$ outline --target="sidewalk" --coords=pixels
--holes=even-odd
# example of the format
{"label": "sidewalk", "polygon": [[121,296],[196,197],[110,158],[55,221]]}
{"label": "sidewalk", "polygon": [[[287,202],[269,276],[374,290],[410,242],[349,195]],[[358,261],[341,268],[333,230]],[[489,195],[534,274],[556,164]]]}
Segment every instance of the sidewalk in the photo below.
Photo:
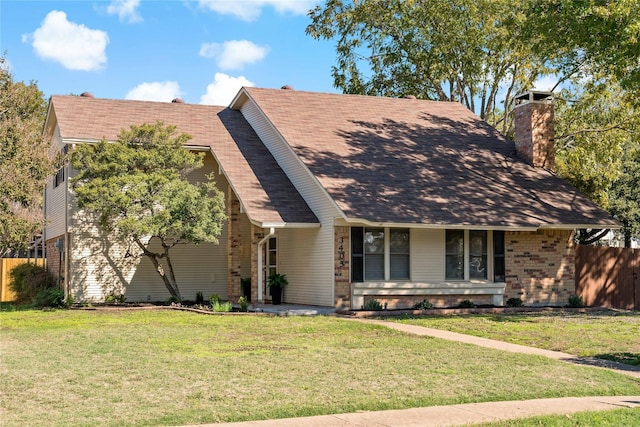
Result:
{"label": "sidewalk", "polygon": [[529,354],[542,356],[571,363],[613,370],[621,374],[627,375],[636,378],[640,378],[640,367],[594,358],[581,357],[561,352],[530,347],[484,338],[442,330],[428,328],[420,326],[373,319],[359,318],[350,318],[354,321],[376,324],[404,332],[421,336],[429,336],[442,339],[466,343],[509,352]]}
{"label": "sidewalk", "polygon": [[198,427],[299,427],[403,427],[458,426],[523,418],[541,415],[568,414],[587,411],[600,411],[627,408],[640,408],[640,396],[612,397],[561,398],[499,402],[492,402],[396,410],[339,414],[319,416],[219,424],[206,424]]}

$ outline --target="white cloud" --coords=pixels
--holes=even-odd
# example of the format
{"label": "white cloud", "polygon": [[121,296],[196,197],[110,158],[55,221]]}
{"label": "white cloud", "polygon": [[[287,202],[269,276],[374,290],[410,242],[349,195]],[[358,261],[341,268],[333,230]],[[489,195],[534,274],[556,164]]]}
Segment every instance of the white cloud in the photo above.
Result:
{"label": "white cloud", "polygon": [[240,1],[226,0],[199,0],[199,6],[221,14],[226,14],[233,15],[245,21],[252,21],[258,18],[261,12],[263,7],[273,7],[279,14],[290,13],[298,15],[305,15],[319,1],[315,0],[244,0]]}
{"label": "white cloud", "polygon": [[152,101],[165,102],[169,102],[181,95],[180,85],[174,81],[167,81],[165,82],[145,82],[140,84],[131,90],[126,94],[125,99],[132,100]]}
{"label": "white cloud", "polygon": [[543,91],[551,91],[557,83],[559,79],[557,75],[547,75],[537,79],[533,84],[534,90]]}
{"label": "white cloud", "polygon": [[224,70],[242,69],[245,65],[255,63],[263,59],[270,49],[265,46],[259,46],[247,40],[232,40],[221,43],[216,43],[202,44],[199,55],[208,58],[215,58],[219,67]]}
{"label": "white cloud", "polygon": [[200,104],[228,106],[242,86],[249,87],[254,86],[255,85],[243,76],[238,77],[234,77],[221,73],[216,73],[214,77],[214,82],[208,85],[207,86],[207,93],[201,96]]}
{"label": "white cloud", "polygon": [[140,6],[140,0],[113,0],[107,7],[107,13],[110,15],[118,15],[120,22],[126,22],[133,23],[142,21],[142,17],[138,13],[136,9]]}
{"label": "white cloud", "polygon": [[92,30],[83,25],[68,21],[66,13],[59,11],[51,11],[42,22],[41,26],[33,34],[33,46],[38,56],[44,59],[52,60],[60,63],[65,67],[72,70],[92,71],[102,68],[107,62],[105,50],[109,40],[107,33],[100,30]]}

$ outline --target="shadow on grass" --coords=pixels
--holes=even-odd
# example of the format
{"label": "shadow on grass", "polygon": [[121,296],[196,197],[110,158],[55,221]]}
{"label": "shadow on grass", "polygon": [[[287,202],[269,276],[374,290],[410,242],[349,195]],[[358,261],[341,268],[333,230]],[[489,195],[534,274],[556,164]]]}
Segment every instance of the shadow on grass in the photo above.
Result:
{"label": "shadow on grass", "polygon": [[617,353],[612,353],[600,354],[593,356],[599,359],[621,363],[634,366],[640,368],[640,353],[621,352]]}

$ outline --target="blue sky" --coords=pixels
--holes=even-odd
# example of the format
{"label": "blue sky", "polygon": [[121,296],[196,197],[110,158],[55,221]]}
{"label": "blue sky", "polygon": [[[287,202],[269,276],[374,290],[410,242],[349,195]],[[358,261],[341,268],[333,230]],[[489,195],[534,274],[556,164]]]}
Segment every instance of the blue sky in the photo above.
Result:
{"label": "blue sky", "polygon": [[149,0],[61,1],[0,0],[0,52],[4,53],[15,81],[35,81],[46,97],[55,94],[78,94],[87,91],[100,98],[166,101],[179,97],[190,103],[227,105],[240,86],[278,88],[287,84],[299,90],[326,92],[338,92],[332,85],[331,68],[335,63],[334,41],[315,41],[304,33],[310,21],[305,13],[319,1],[308,0],[244,0],[156,1]]}

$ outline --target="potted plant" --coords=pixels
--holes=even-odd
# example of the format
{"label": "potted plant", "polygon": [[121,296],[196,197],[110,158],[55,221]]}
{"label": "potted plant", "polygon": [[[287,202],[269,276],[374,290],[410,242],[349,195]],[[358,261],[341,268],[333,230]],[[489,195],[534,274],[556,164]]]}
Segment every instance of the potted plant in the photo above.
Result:
{"label": "potted plant", "polygon": [[288,283],[286,276],[279,273],[274,273],[269,275],[267,279],[267,285],[270,289],[270,291],[272,298],[272,305],[280,305],[282,300],[282,290]]}

